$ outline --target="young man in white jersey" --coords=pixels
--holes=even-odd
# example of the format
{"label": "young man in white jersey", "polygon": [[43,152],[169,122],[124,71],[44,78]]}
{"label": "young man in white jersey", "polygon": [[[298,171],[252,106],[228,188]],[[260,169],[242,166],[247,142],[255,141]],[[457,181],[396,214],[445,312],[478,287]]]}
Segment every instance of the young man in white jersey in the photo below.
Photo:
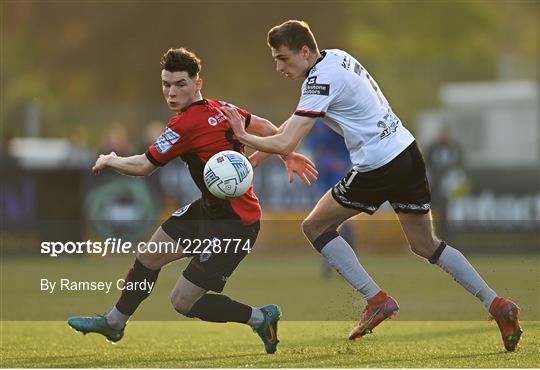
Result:
{"label": "young man in white jersey", "polygon": [[413,252],[446,271],[469,292],[480,300],[496,321],[501,332],[505,348],[509,351],[515,351],[522,332],[518,319],[519,308],[512,301],[499,297],[487,284],[461,253],[437,237],[433,229],[430,207],[431,197],[422,156],[411,133],[403,126],[374,80],[356,59],[344,51],[335,49],[319,51],[314,37],[306,22],[291,20],[272,28],[268,34],[268,43],[276,63],[277,71],[294,80],[304,79],[301,98],[296,111],[279,129],[274,136],[258,137],[245,131],[242,117],[233,109],[223,108],[239,140],[250,147],[269,153],[288,154],[295,150],[301,139],[309,133],[317,117],[322,117],[329,126],[343,136],[354,167],[336,186],[324,195],[302,224],[303,232],[312,244],[335,269],[368,301],[360,321],[349,335],[349,339],[357,339],[371,332],[378,324],[395,314],[399,308],[397,302],[377,285],[359,262],[351,247],[337,232],[339,225],[361,212],[373,214],[383,202],[389,201],[397,215]]}

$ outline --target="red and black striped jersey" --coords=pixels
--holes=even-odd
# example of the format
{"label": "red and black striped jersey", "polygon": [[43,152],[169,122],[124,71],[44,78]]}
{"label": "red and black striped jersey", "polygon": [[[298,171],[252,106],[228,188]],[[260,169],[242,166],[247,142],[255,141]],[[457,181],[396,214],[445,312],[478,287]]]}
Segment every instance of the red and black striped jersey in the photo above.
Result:
{"label": "red and black striped jersey", "polygon": [[[187,163],[192,178],[202,193],[203,203],[216,219],[221,218],[240,218],[245,224],[250,224],[259,220],[261,216],[261,207],[252,187],[242,196],[229,200],[221,200],[212,195],[204,184],[203,171],[206,162],[215,154],[224,150],[233,150],[244,154],[244,145],[238,141],[228,121],[219,108],[223,106],[233,106],[222,101],[202,99],[193,103],[169,121],[165,130],[155,142],[146,150],[146,155],[150,162],[157,166],[163,166],[175,158],[179,157]],[[243,109],[236,107],[238,111],[245,119],[247,128],[251,119],[250,113]]]}

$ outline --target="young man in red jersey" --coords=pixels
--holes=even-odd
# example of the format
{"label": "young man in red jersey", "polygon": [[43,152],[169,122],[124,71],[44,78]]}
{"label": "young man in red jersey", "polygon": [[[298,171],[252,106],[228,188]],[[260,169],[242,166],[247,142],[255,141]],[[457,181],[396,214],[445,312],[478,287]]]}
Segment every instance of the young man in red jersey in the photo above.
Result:
{"label": "young man in red jersey", "polygon": [[279,154],[291,153],[315,124],[316,118],[321,117],[327,125],[343,136],[350,154],[353,167],[336,186],[324,195],[302,224],[304,234],[325,259],[368,301],[358,325],[349,333],[349,339],[357,339],[369,333],[380,323],[395,314],[399,308],[397,302],[380,288],[362,266],[348,243],[336,232],[340,224],[361,212],[373,214],[383,202],[389,201],[396,213],[412,251],[448,273],[472,295],[479,299],[498,324],[505,348],[509,351],[515,351],[522,333],[518,318],[519,308],[514,302],[499,296],[483,279],[462,253],[437,237],[432,225],[430,188],[427,181],[424,161],[413,136],[403,125],[376,82],[359,61],[345,51],[337,49],[319,50],[315,39],[306,22],[290,20],[268,31],[268,43],[278,71],[293,80],[303,80],[301,97],[296,112],[279,128],[277,136],[257,137],[244,130],[242,117],[228,108],[223,109],[240,141],[253,148]]}
{"label": "young man in red jersey", "polygon": [[[127,285],[145,282],[153,287],[161,268],[172,261],[191,256],[191,261],[180,277],[171,295],[171,302],[176,311],[186,316],[212,322],[236,322],[248,324],[257,332],[264,344],[267,353],[274,353],[278,344],[277,325],[281,312],[277,305],[269,305],[259,308],[251,307],[220,294],[209,294],[208,290],[221,293],[227,280],[252,247],[258,234],[261,209],[252,185],[244,196],[228,200],[221,200],[212,195],[204,184],[203,171],[205,163],[215,154],[224,150],[234,150],[244,154],[244,146],[236,138],[226,118],[220,110],[225,106],[237,110],[245,120],[245,129],[256,135],[267,136],[277,132],[277,128],[270,122],[224,102],[202,98],[202,81],[199,77],[201,65],[195,54],[183,48],[168,50],[161,59],[163,94],[169,108],[177,114],[169,122],[164,132],[144,154],[128,157],[119,157],[114,152],[106,155],[100,155],[92,169],[97,174],[106,169],[112,169],[124,175],[145,176],[179,156],[187,163],[192,177],[202,194],[201,198],[179,209],[157,229],[150,241],[157,243],[172,243],[176,245],[178,240],[188,241],[179,245],[186,247],[197,240],[217,240],[223,245],[230,239],[241,239],[242,248],[230,248],[227,252],[195,254],[185,248],[167,253],[139,253],[125,280]],[[117,342],[123,337],[125,325],[142,301],[149,296],[151,290],[126,290],[122,291],[117,303],[108,314],[91,317],[73,317],[68,320],[70,326],[83,333],[94,332],[102,334],[110,341]],[[317,173],[312,162],[301,154],[293,153],[283,158],[291,180],[295,173],[309,186],[309,178],[316,179]],[[270,155],[266,153],[256,152],[249,158],[254,168]]]}

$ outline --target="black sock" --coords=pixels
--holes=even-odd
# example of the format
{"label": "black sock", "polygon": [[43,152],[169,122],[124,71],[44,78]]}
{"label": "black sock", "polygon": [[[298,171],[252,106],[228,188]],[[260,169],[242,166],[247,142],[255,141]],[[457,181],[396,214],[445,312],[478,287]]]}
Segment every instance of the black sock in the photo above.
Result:
{"label": "black sock", "polygon": [[[115,307],[122,313],[126,315],[132,315],[143,300],[151,294],[145,289],[128,290],[124,289]],[[125,279],[126,283],[131,282],[129,283],[141,282],[145,280],[149,283],[155,283],[158,277],[160,270],[151,270],[146,267],[136,258],[134,265],[129,271]]]}
{"label": "black sock", "polygon": [[251,307],[233,300],[226,296],[217,294],[205,294],[198,300],[185,316],[198,318],[204,321],[215,322],[232,322],[247,323],[251,316],[252,311]]}

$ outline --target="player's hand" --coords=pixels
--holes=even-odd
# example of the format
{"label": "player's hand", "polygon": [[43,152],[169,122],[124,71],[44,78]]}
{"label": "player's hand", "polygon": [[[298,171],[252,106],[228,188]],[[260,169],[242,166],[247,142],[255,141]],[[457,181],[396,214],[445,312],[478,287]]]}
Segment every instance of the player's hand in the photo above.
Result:
{"label": "player's hand", "polygon": [[245,118],[239,114],[237,109],[231,107],[223,106],[219,108],[227,118],[231,127],[236,135],[239,139],[241,135],[245,133]]}
{"label": "player's hand", "polygon": [[95,175],[100,174],[100,172],[108,167],[108,161],[109,161],[111,157],[117,157],[116,152],[112,152],[107,155],[103,154],[100,154],[93,167],[91,168]]}
{"label": "player's hand", "polygon": [[301,180],[308,186],[312,186],[311,185],[310,177],[315,182],[318,178],[318,172],[315,167],[315,164],[307,157],[299,153],[294,152],[286,156],[282,156],[287,170],[289,182],[292,183],[294,180],[294,173],[296,173]]}

